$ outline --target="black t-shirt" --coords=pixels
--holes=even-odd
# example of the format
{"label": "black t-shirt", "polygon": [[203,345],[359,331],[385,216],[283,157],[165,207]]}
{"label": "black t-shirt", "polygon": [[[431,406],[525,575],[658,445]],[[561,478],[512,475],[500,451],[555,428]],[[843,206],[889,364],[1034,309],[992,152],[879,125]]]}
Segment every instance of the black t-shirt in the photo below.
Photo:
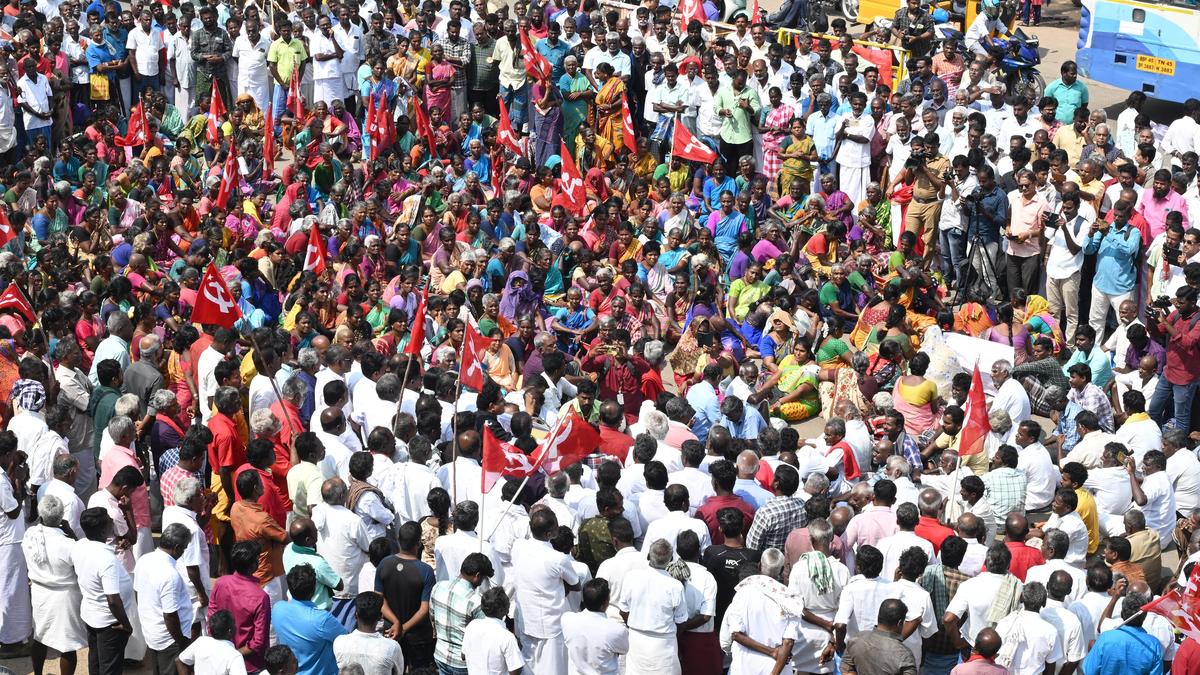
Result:
{"label": "black t-shirt", "polygon": [[[384,560],[377,569],[375,586],[375,590],[383,595],[389,606],[402,623],[408,621],[420,608],[421,602],[428,602],[435,582],[435,571],[427,564],[418,560],[401,558],[394,555]],[[434,640],[431,621],[427,618],[407,633],[400,642],[415,644],[428,643]]]}
{"label": "black t-shirt", "polygon": [[716,604],[717,608],[716,619],[719,626],[725,611],[734,597],[734,590],[740,580],[739,569],[743,563],[749,563],[757,566],[761,555],[757,550],[745,548],[731,548],[723,544],[708,546],[702,557],[702,564],[715,577],[717,585]]}

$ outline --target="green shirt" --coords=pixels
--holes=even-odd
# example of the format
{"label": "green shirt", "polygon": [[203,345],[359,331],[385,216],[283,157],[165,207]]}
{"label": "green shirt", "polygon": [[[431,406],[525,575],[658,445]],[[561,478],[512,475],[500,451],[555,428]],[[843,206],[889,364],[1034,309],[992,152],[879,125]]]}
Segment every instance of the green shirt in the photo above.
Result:
{"label": "green shirt", "polygon": [[290,43],[285,42],[280,38],[273,41],[268,50],[267,59],[269,63],[274,64],[277,71],[285,83],[290,83],[290,79],[297,64],[306,60],[308,56],[302,41],[296,38],[292,39]]}
{"label": "green shirt", "polygon": [[616,550],[613,544],[607,519],[602,516],[596,516],[585,520],[580,528],[578,545],[579,561],[585,563],[594,576],[600,564],[616,555]]}
{"label": "green shirt", "polygon": [[[751,121],[756,119],[761,109],[761,103],[755,90],[746,85],[739,93],[735,93],[730,85],[719,89],[712,103],[715,110],[720,111],[724,109],[730,110],[732,114],[728,117],[723,118],[722,126],[720,134],[721,140],[730,144],[741,144],[750,142],[753,138]],[[749,102],[749,111],[739,106],[739,101],[744,99]]]}
{"label": "green shirt", "polygon": [[305,547],[293,542],[284,548],[283,559],[285,573],[302,564],[309,564],[315,572],[317,582],[316,589],[311,600],[317,609],[328,610],[332,609],[332,591],[342,580],[327,562],[312,548]]}

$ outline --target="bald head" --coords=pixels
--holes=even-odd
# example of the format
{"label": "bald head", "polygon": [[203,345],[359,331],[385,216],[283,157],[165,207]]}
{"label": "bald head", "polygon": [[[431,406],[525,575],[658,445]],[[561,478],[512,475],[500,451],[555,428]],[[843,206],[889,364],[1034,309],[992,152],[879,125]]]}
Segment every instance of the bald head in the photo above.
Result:
{"label": "bald head", "polygon": [[848,525],[854,514],[853,510],[846,506],[839,506],[831,512],[829,520],[836,534],[841,535],[846,531]]}
{"label": "bald head", "polygon": [[317,530],[315,524],[310,518],[302,517],[296,517],[289,527],[289,534],[293,542],[310,548],[315,546],[317,539]]}
{"label": "bald head", "polygon": [[1029,531],[1028,521],[1025,515],[1015,512],[1008,514],[1005,523],[1005,531],[1006,537],[1009,541],[1018,542],[1023,542]]}
{"label": "bald head", "polygon": [[1000,635],[994,628],[983,628],[976,636],[974,647],[975,652],[986,658],[991,658],[995,656],[1001,648],[1002,642]]}
{"label": "bald head", "polygon": [[322,499],[327,505],[334,506],[345,506],[348,495],[348,489],[346,483],[339,477],[334,477],[326,480],[322,485],[321,492]]}
{"label": "bald head", "polygon": [[759,459],[755,452],[751,450],[745,450],[738,455],[736,464],[739,478],[751,478],[755,476],[758,470]]}
{"label": "bald head", "polygon": [[958,534],[968,541],[981,541],[982,537],[987,531],[981,520],[976,514],[970,513],[965,513],[958,517],[956,525],[956,530]]}
{"label": "bald head", "polygon": [[481,438],[479,432],[472,430],[460,432],[456,438],[456,443],[459,455],[472,458],[478,457],[481,446]]}
{"label": "bald head", "polygon": [[336,407],[329,407],[322,411],[320,418],[320,422],[324,432],[334,434],[339,434],[345,431],[345,417],[341,409]]}

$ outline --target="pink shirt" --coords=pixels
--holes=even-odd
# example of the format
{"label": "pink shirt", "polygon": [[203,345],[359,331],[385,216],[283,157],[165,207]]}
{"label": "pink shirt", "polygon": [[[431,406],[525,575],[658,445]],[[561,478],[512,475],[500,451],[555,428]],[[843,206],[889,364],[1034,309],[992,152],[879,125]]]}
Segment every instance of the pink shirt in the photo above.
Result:
{"label": "pink shirt", "polygon": [[992,660],[986,659],[979,655],[972,655],[970,659],[966,662],[958,665],[951,671],[951,675],[1007,675],[1008,671],[1004,667],[997,664]]}
{"label": "pink shirt", "polygon": [[1145,189],[1142,193],[1135,208],[1135,212],[1141,214],[1150,226],[1150,235],[1151,241],[1166,230],[1165,218],[1170,211],[1179,211],[1182,215],[1182,225],[1185,230],[1189,228],[1189,219],[1186,201],[1183,196],[1173,190],[1169,190],[1167,196],[1161,200],[1154,197],[1153,189]]}
{"label": "pink shirt", "polygon": [[854,516],[851,520],[846,530],[845,535],[846,544],[851,551],[856,551],[860,546],[867,545],[875,546],[880,540],[898,532],[895,515],[892,508],[875,505],[869,510]]}
{"label": "pink shirt", "polygon": [[[98,487],[102,490],[108,487],[119,470],[127,466],[133,466],[140,471],[142,467],[131,449],[120,446],[114,446],[105,453],[101,463],[101,470]],[[143,485],[134,490],[130,496],[131,504],[136,528],[147,528],[151,527],[150,510],[147,487]]]}
{"label": "pink shirt", "polygon": [[1009,196],[1011,220],[1008,232],[1014,236],[1028,235],[1029,239],[1022,241],[1014,239],[1006,239],[1006,254],[1024,258],[1041,254],[1042,215],[1047,206],[1043,196],[1035,193],[1034,199],[1027,201],[1019,193]]}

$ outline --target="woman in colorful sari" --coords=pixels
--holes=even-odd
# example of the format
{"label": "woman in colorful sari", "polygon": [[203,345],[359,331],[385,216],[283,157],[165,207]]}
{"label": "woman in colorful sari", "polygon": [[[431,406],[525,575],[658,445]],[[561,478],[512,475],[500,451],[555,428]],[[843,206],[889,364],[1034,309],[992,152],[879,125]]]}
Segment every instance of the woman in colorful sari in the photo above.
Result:
{"label": "woman in colorful sari", "polygon": [[812,138],[805,133],[806,122],[804,117],[794,117],[789,124],[790,134],[779,140],[779,156],[782,161],[777,185],[771,185],[775,195],[781,195],[790,190],[796,179],[802,182],[800,195],[803,196],[809,192],[813,176],[813,164],[817,159],[817,152]]}
{"label": "woman in colorful sari", "polygon": [[623,80],[615,75],[614,67],[608,62],[600,62],[593,72],[601,88],[595,98],[594,114],[595,120],[594,126],[597,136],[606,139],[614,149],[623,147],[623,110],[625,99],[626,88]]}
{"label": "woman in colorful sari", "polygon": [[710,325],[707,317],[698,317],[686,326],[675,348],[668,357],[668,361],[671,365],[678,391],[681,396],[686,395],[687,389],[699,379],[695,377],[697,366],[705,352],[705,346],[712,344],[716,337]]}
{"label": "woman in colorful sari", "polygon": [[981,337],[986,330],[992,327],[994,323],[986,307],[982,303],[971,301],[963,304],[959,311],[955,314],[954,325],[954,331],[975,337]]}
{"label": "woman in colorful sari", "polygon": [[[766,326],[766,332],[757,340],[758,349],[763,361],[763,368],[768,372],[777,372],[780,367],[778,362],[783,356],[790,352],[790,346],[796,339],[796,335],[794,321],[789,313],[781,309],[775,309],[768,318]],[[743,325],[743,331],[747,331],[750,327]]]}
{"label": "woman in colorful sari", "polygon": [[795,109],[791,106],[783,104],[781,90],[777,87],[771,87],[768,92],[769,104],[761,109],[758,129],[762,136],[762,152],[763,164],[760,171],[767,176],[777,176],[781,171],[783,160],[780,153],[782,141],[788,136]]}
{"label": "woman in colorful sari", "polygon": [[737,238],[740,233],[747,230],[747,225],[745,216],[734,209],[734,194],[730,191],[723,191],[720,196],[720,207],[709,215],[705,226],[713,236],[715,246],[720,253],[723,265],[728,266],[732,257],[737,251]]}
{"label": "woman in colorful sari", "polygon": [[583,304],[583,296],[581,290],[577,287],[572,286],[566,292],[567,306],[558,309],[552,322],[551,327],[558,335],[559,348],[572,356],[579,351],[580,344],[595,325],[596,315],[590,308]]}
{"label": "woman in colorful sari", "polygon": [[881,333],[893,306],[898,304],[902,289],[895,285],[889,284],[884,286],[881,296],[875,303],[864,308],[860,314],[857,322],[849,337],[850,341],[857,350],[873,350],[879,343]]}
{"label": "woman in colorful sari", "polygon": [[854,350],[849,340],[845,335],[840,322],[828,322],[821,325],[823,326],[814,356],[822,370],[821,379],[830,380],[837,374],[833,371],[852,365]]}
{"label": "woman in colorful sari", "polygon": [[914,436],[920,436],[939,423],[939,395],[937,385],[931,380],[926,378],[925,374],[930,364],[930,357],[924,353],[918,353],[909,360],[909,374],[898,378],[892,391],[894,408],[904,415],[906,432]]}
{"label": "woman in colorful sari", "polygon": [[1038,337],[1048,337],[1053,341],[1055,354],[1065,345],[1064,335],[1056,318],[1052,315],[1048,301],[1042,296],[1036,294],[1027,296],[1025,307],[1025,319],[1022,331],[1025,334],[1022,347],[1032,344]]}
{"label": "woman in colorful sari", "polygon": [[568,148],[575,148],[580,127],[587,122],[591,99],[596,98],[596,93],[587,77],[580,71],[578,58],[569,54],[564,60],[565,74],[559,79],[558,86],[562,96],[561,110],[563,123],[562,138]]}
{"label": "woman in colorful sari", "polygon": [[752,263],[747,268],[743,277],[732,282],[726,302],[726,315],[739,323],[743,322],[752,308],[770,293],[770,287],[761,281],[762,269],[758,263]]}
{"label": "woman in colorful sari", "polygon": [[499,312],[507,321],[515,323],[522,317],[529,315],[538,315],[540,307],[540,297],[533,289],[527,273],[523,271],[516,271],[509,276],[500,298],[499,305]]}
{"label": "woman in colorful sari", "polygon": [[981,333],[980,338],[1002,345],[1012,346],[1016,331],[1013,326],[1014,320],[1013,306],[1009,303],[1003,303],[996,308],[996,323]]}
{"label": "woman in colorful sari", "polygon": [[818,195],[823,198],[825,218],[832,220],[840,220],[846,227],[848,233],[854,225],[852,211],[854,206],[847,194],[838,189],[837,180],[833,174],[826,174],[821,177],[821,191]]}
{"label": "woman in colorful sari", "polygon": [[819,366],[813,362],[813,356],[807,343],[802,340],[796,340],[788,354],[781,359],[778,370],[764,383],[758,392],[771,392],[779,396],[770,406],[770,413],[781,418],[790,423],[794,423],[814,417],[821,411],[821,401],[818,378]]}
{"label": "woman in colorful sari", "polygon": [[430,49],[431,56],[429,61],[424,68],[426,74],[424,104],[428,111],[435,107],[444,112],[451,110],[451,90],[450,85],[457,67],[445,58],[442,44],[435,43]]}
{"label": "woman in colorful sari", "polygon": [[534,166],[542,166],[550,156],[559,154],[562,145],[564,123],[563,118],[563,98],[557,86],[547,81],[538,81],[533,83],[530,98],[531,123],[536,132],[533,138],[534,144]]}
{"label": "woman in colorful sari", "polygon": [[490,342],[481,355],[482,362],[492,380],[497,384],[507,393],[519,388],[520,375],[515,359],[511,350],[504,342],[504,335],[498,327],[492,327],[484,335]]}

